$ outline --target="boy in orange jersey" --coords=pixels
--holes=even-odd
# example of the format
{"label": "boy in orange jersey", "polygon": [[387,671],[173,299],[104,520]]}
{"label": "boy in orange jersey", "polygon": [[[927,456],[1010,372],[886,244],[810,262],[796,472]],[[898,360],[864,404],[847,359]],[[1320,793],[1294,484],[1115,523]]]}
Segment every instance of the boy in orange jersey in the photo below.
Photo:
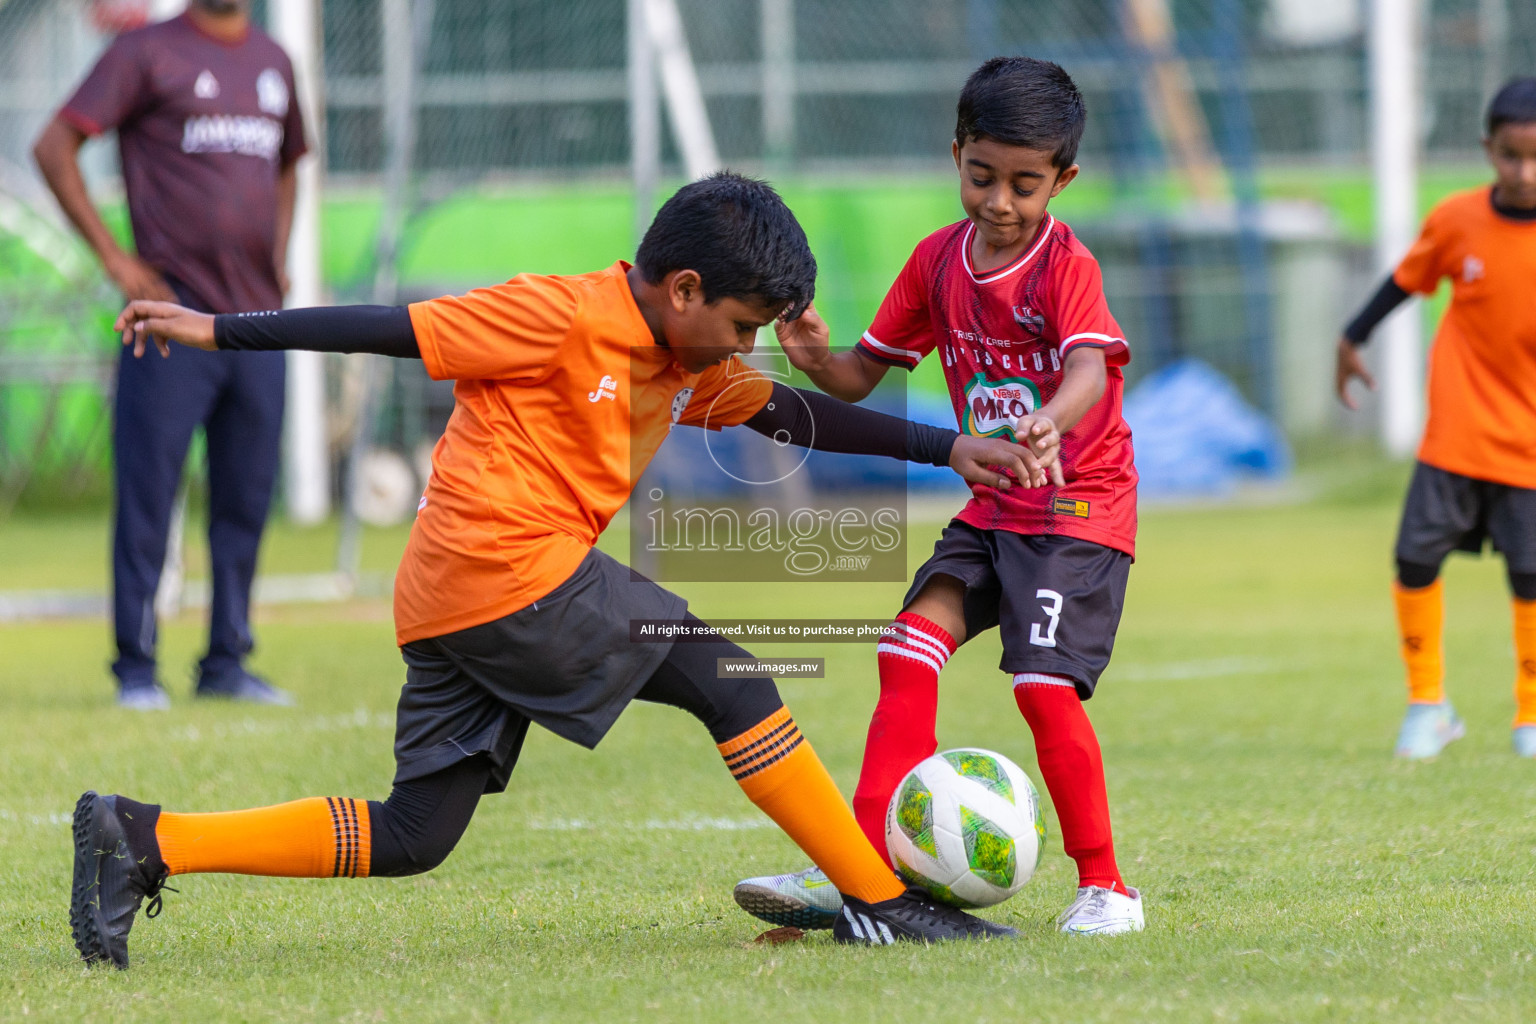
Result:
{"label": "boy in orange jersey", "polygon": [[[1078,868],[1077,892],[1058,922],[1068,934],[1110,936],[1144,928],[1142,896],[1122,880],[1115,856],[1102,754],[1085,708],[1111,655],[1134,551],[1137,477],[1120,405],[1129,346],[1106,304],[1098,263],[1069,227],[1054,218],[1046,207],[1078,174],[1075,156],[1086,118],[1082,97],[1069,75],[1053,62],[999,56],[978,67],[961,90],[952,151],[965,218],[921,240],[856,348],[833,354],[825,324],[812,315],[777,327],[787,353],[820,389],[851,402],[865,398],[891,367],[910,371],[929,353],[941,360],[957,422],[969,436],[1061,437],[1054,487],[1000,491],[981,484],[944,532],[910,587],[899,614],[876,648],[881,692],[872,717],[853,808],[868,839],[883,851],[888,802],[907,771],[935,750],[939,674],[958,646],[997,626],[1003,651],[1000,664],[1034,740],[1038,764],[1060,823],[1063,847]],[[805,927],[836,927],[847,905],[818,868],[745,880],[734,890],[738,904],[761,919]]]}
{"label": "boy in orange jersey", "polygon": [[949,465],[970,481],[1004,488],[1045,484],[1057,439],[1045,436],[1032,449],[908,423],[774,383],[740,361],[762,326],[799,316],[811,299],[816,266],[797,221],[767,184],[723,173],[682,188],[658,213],[635,259],[591,274],[557,277],[519,276],[505,284],[405,307],[342,307],[212,317],[163,302],[132,301],[116,324],[141,355],[147,336],[168,356],[167,339],[205,350],[307,348],[421,358],[432,378],[456,380],[454,413],[433,454],[433,470],[395,583],[396,637],[409,670],[398,705],[394,788],[385,802],[317,797],[247,811],[182,815],[120,796],[82,795],[74,816],[75,869],[70,924],[82,957],[127,966],[127,936],[143,898],[158,912],[160,890],[171,874],[218,872],[304,877],[401,876],[432,870],[463,834],[482,794],[504,790],[531,722],[592,748],[632,698],[675,705],[703,721],[740,787],[832,878],[856,913],[835,938],[866,945],[1015,934],[942,905],[899,881],[868,842],[768,678],[720,680],[716,660],[747,655],[723,637],[674,645],[631,642],[631,621],[687,617],[686,602],[593,548],[672,426],[748,426],[782,442]]}
{"label": "boy in orange jersey", "polygon": [[1531,293],[1536,280],[1536,78],[1520,78],[1505,84],[1488,106],[1484,147],[1497,175],[1493,184],[1448,197],[1430,213],[1415,244],[1338,342],[1336,389],[1344,405],[1356,407],[1346,388],[1353,377],[1375,387],[1358,353],[1376,324],[1412,293],[1432,294],[1444,277],[1452,281],[1452,298],[1436,336],[1430,358],[1428,420],[1405,503],[1395,550],[1397,569],[1394,594],[1410,702],[1395,746],[1396,756],[1413,759],[1434,757],[1466,730],[1444,693],[1442,644],[1443,596],[1438,570],[1453,549],[1479,553],[1488,538],[1504,557],[1513,598],[1516,668],[1513,748],[1521,757],[1536,757],[1536,304]]}

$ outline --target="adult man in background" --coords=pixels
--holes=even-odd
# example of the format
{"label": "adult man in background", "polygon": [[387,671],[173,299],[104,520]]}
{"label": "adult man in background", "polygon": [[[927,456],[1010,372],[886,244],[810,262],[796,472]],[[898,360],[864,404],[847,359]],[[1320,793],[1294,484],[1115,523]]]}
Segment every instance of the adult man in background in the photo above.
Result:
{"label": "adult man in background", "polygon": [[[296,192],[295,163],[307,150],[291,64],[281,48],[249,20],[249,0],[192,0],[183,15],[120,35],[38,138],[34,158],[62,207],[127,298],[168,299],[214,314],[279,309],[288,283],[283,269]],[[155,596],[164,560],[174,497],[193,432],[202,425],[207,446],[212,597],[209,648],[199,667],[196,694],[288,705],[292,697],[245,670],[243,660],[252,647],[248,612],[256,558],[278,468],[285,370],[283,352],[187,352],[168,360],[121,359],[114,416],[115,521],[113,543],[113,605],[120,706],[140,710],[163,709],[170,702],[156,672]],[[115,128],[136,252],[119,247],[86,191],[77,160],[85,139]]]}

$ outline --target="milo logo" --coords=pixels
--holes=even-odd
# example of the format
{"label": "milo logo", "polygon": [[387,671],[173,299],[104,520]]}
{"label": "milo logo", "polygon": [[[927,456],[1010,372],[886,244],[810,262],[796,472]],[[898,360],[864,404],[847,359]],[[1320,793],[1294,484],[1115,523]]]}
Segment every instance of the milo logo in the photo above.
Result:
{"label": "milo logo", "polygon": [[979,373],[965,386],[965,407],[962,420],[964,432],[974,436],[996,436],[1014,440],[1013,423],[1019,417],[1029,414],[1040,405],[1040,396],[1036,385],[1027,379],[1015,377],[993,382],[986,380],[984,374]]}

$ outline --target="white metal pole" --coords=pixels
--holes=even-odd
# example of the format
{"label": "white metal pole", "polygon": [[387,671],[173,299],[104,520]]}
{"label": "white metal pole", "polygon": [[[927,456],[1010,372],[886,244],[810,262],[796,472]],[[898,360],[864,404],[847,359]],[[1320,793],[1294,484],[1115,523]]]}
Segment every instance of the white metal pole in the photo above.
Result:
{"label": "white metal pole", "polygon": [[1509,30],[1509,15],[1506,0],[1479,0],[1478,9],[1479,40],[1482,48],[1482,102],[1486,105],[1504,81],[1504,56]]}
{"label": "white metal pole", "polygon": [[[324,125],[320,94],[323,86],[322,57],[319,41],[317,0],[273,0],[269,21],[274,38],[285,48],[293,65],[299,102],[308,128],[312,153],[299,163],[297,197],[286,260],[291,284],[286,303],[291,307],[312,307],[324,302],[321,262],[320,199],[323,179]],[[323,354],[298,351],[288,353],[285,437],[285,503],[290,520],[311,525],[326,518],[330,512],[329,473]]]}
{"label": "white metal pole", "polygon": [[[1373,176],[1375,185],[1376,263],[1380,272],[1389,274],[1414,240],[1417,224],[1416,204],[1421,92],[1418,63],[1420,0],[1372,0],[1372,16],[1368,42],[1370,62]],[[1406,456],[1414,450],[1422,427],[1424,358],[1421,344],[1420,311],[1416,303],[1407,313],[1401,311],[1383,324],[1378,341],[1382,349],[1381,378],[1381,436],[1385,449],[1394,456]]]}
{"label": "white metal pole", "polygon": [[794,0],[761,0],[761,35],[763,49],[761,73],[761,104],[765,162],[771,174],[778,175],[786,172],[792,159],[795,129],[795,91]]}
{"label": "white metal pole", "polygon": [[660,173],[660,115],[654,53],[646,18],[646,0],[627,0],[627,66],[632,177],[635,207],[634,239],[637,246],[651,220]]}
{"label": "white metal pole", "polygon": [[681,17],[675,0],[646,0],[645,20],[656,56],[673,131],[689,178],[696,179],[719,170],[720,163],[707,109],[687,42]]}

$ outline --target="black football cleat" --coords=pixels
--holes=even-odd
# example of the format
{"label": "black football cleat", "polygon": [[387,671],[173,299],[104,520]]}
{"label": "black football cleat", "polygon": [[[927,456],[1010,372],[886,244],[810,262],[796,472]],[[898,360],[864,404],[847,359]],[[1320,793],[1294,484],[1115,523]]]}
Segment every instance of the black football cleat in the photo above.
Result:
{"label": "black football cleat", "polygon": [[145,914],[152,919],[161,909],[160,891],[164,888],[168,870],[162,862],[151,867],[132,856],[115,796],[103,796],[88,790],[78,800],[73,819],[74,865],[70,920],[74,942],[86,964],[109,961],[122,970],[129,966],[127,939],[143,899],[151,898]]}
{"label": "black football cleat", "polygon": [[1017,930],[972,916],[957,908],[937,902],[924,890],[914,887],[897,897],[876,903],[868,903],[844,894],[842,910],[833,924],[833,939],[841,944],[890,945],[898,941],[914,941],[928,943],[951,940],[1018,937]]}

